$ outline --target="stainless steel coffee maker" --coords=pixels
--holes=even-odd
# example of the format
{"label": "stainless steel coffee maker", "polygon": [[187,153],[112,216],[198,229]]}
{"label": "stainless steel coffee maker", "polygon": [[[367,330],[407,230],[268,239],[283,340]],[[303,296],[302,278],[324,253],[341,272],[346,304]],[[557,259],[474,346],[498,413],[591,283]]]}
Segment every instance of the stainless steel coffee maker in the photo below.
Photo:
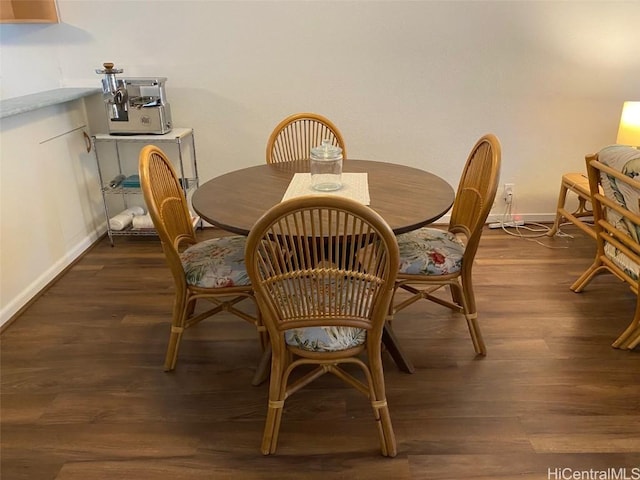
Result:
{"label": "stainless steel coffee maker", "polygon": [[164,85],[167,79],[163,77],[146,77],[118,78],[116,74],[121,74],[124,70],[115,68],[113,63],[103,63],[103,69],[96,69],[96,73],[103,74],[102,83],[103,96],[109,128],[109,133],[115,135],[156,134],[164,134],[170,132],[172,128],[170,105],[166,101],[166,95]]}

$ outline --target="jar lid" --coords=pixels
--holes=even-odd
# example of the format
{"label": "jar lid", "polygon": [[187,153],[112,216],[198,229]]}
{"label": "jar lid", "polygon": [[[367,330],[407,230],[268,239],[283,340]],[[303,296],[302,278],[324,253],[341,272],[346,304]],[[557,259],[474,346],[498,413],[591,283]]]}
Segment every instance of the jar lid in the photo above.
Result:
{"label": "jar lid", "polygon": [[319,159],[335,159],[340,157],[342,153],[342,148],[332,145],[328,139],[323,139],[321,145],[311,149],[311,153],[312,157]]}

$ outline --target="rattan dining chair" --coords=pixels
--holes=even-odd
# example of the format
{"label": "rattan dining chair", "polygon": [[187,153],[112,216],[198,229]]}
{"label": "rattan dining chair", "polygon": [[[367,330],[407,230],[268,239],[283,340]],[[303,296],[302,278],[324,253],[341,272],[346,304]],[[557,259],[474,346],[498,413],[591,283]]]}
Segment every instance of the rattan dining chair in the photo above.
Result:
{"label": "rattan dining chair", "polygon": [[331,145],[341,148],[343,159],[347,158],[344,139],[336,126],[328,119],[321,115],[313,113],[297,113],[286,118],[277,125],[269,137],[266,149],[266,160],[267,164],[309,159],[311,148],[321,145],[323,140],[329,140]]}
{"label": "rattan dining chair", "polygon": [[[155,228],[160,238],[163,250],[175,284],[175,296],[169,342],[164,367],[167,372],[175,368],[181,339],[185,330],[215,314],[227,311],[257,326],[263,349],[267,348],[268,337],[255,304],[253,290],[244,263],[245,236],[226,236],[198,242],[196,238],[193,222],[184,192],[172,164],[163,151],[156,146],[148,145],[141,150],[139,157],[139,173],[143,195]],[[200,300],[206,300],[212,303],[213,307],[196,314],[196,303]],[[253,311],[237,308],[237,304],[246,300],[254,303]],[[255,384],[264,372],[256,372]]]}
{"label": "rattan dining chair", "polygon": [[[261,450],[266,455],[275,453],[285,399],[323,374],[330,372],[369,397],[378,429],[382,455],[394,457],[397,449],[386,399],[381,352],[382,333],[393,290],[399,257],[395,236],[386,222],[373,210],[352,200],[333,196],[305,196],[280,203],[264,214],[251,231],[247,239],[246,264],[272,345],[272,355],[268,410]],[[289,378],[295,368],[315,364],[314,369],[289,384]],[[364,376],[364,382],[342,369],[342,363],[360,367]],[[368,253],[364,255],[357,254],[365,245]],[[367,362],[357,357],[366,352]]]}
{"label": "rattan dining chair", "polygon": [[[477,320],[477,311],[472,279],[472,268],[485,222],[492,206],[498,185],[501,161],[501,146],[495,134],[487,134],[479,139],[468,156],[457,190],[447,230],[426,227],[397,236],[400,253],[400,266],[393,303],[390,308],[390,320],[399,311],[421,299],[426,299],[464,314],[476,353],[486,356],[486,347]],[[434,295],[435,291],[447,285],[450,290],[451,300],[442,295]],[[410,292],[410,297],[401,299],[400,291]]]}
{"label": "rattan dining chair", "polygon": [[629,325],[611,345],[616,348],[632,349],[640,345],[640,301],[639,290],[640,268],[640,183],[640,149],[621,145],[612,145],[602,149],[597,154],[585,156],[593,209],[597,248],[596,255],[593,263],[570,288],[577,293],[582,292],[591,281],[600,273],[609,272],[627,284],[636,296],[636,303],[634,315]]}

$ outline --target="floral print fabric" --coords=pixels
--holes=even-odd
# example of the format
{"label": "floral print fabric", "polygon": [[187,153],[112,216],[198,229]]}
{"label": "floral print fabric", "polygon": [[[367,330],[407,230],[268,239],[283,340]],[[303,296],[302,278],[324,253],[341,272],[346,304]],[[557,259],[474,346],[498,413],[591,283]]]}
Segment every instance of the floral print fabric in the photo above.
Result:
{"label": "floral print fabric", "polygon": [[190,247],[180,254],[181,261],[186,275],[186,281],[188,285],[206,288],[218,288],[250,285],[250,280],[246,271],[244,260],[245,237],[239,236],[229,236],[204,241]]}
{"label": "floral print fabric", "polygon": [[344,350],[361,345],[366,341],[366,331],[363,329],[348,327],[330,326],[332,327],[312,327],[287,330],[285,333],[285,340],[287,344],[304,350],[319,352],[327,352]]}
{"label": "floral print fabric", "polygon": [[399,274],[422,275],[446,275],[461,271],[464,248],[464,243],[453,234],[447,231],[431,228],[422,228],[417,230],[403,234],[397,235],[400,255]]}
{"label": "floral print fabric", "polygon": [[605,243],[604,250],[606,256],[622,270],[635,280],[640,279],[640,266],[613,245],[609,243]]}
{"label": "floral print fabric", "polygon": [[[355,305],[350,303],[349,287],[350,283],[346,281],[341,285],[337,285],[335,281],[315,278],[300,278],[291,280],[272,286],[271,294],[276,304],[281,320],[297,318],[314,317],[313,312],[318,311],[327,316],[368,316],[371,304],[370,296],[366,298],[362,305],[354,311]],[[344,350],[362,345],[366,340],[366,329],[342,326],[320,326],[316,327],[296,328],[285,331],[285,342],[289,345],[308,351],[321,352],[327,352]]]}
{"label": "floral print fabric", "polygon": [[[598,154],[598,158],[602,163],[611,167],[636,180],[640,177],[640,151],[632,147],[620,145],[612,145],[602,149]],[[639,192],[635,191],[630,185],[618,181],[615,177],[601,173],[601,184],[606,197],[614,200],[626,209],[640,216],[639,197]],[[609,258],[634,279],[638,279],[640,266],[608,242],[605,246],[605,253]],[[619,230],[632,237],[636,243],[640,241],[640,226],[623,217],[617,212],[609,208],[605,208],[607,220]]]}

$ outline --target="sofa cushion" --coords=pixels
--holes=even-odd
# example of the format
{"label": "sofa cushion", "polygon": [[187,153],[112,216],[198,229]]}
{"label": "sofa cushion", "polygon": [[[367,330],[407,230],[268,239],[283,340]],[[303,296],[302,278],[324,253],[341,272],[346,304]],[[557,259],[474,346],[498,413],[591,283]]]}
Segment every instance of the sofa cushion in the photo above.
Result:
{"label": "sofa cushion", "polygon": [[[598,152],[598,158],[600,162],[636,180],[640,180],[640,150],[631,147],[620,145],[609,145]],[[640,193],[629,185],[605,173],[601,172],[601,183],[605,196],[618,203],[622,207],[640,216]],[[640,266],[610,243],[605,243],[605,254],[610,259],[636,281],[639,274]],[[612,209],[605,208],[606,218],[614,227],[632,238],[636,243],[640,243],[640,226],[635,224]]]}
{"label": "sofa cushion", "polygon": [[[631,147],[620,145],[612,145],[602,149],[597,155],[600,162],[636,180],[640,180],[640,150]],[[601,183],[605,196],[615,201],[627,210],[640,216],[640,208],[639,203],[640,193],[629,185],[619,181],[614,177],[602,172],[601,177]],[[625,232],[633,238],[635,242],[640,242],[640,226],[634,225],[630,222],[625,220],[620,214],[611,209],[606,209],[607,220],[618,229]]]}

